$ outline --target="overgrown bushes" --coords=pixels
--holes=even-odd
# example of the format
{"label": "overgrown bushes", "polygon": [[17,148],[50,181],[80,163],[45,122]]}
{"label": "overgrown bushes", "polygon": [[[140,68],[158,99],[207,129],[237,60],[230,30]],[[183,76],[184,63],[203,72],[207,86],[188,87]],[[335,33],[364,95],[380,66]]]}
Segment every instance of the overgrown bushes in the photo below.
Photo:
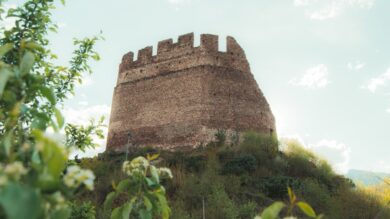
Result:
{"label": "overgrown bushes", "polygon": [[[172,219],[195,219],[202,218],[203,210],[208,218],[251,218],[275,201],[287,199],[287,186],[291,186],[300,199],[309,203],[315,210],[324,214],[326,218],[336,219],[353,218],[369,218],[381,211],[381,218],[390,218],[390,213],[376,197],[365,194],[356,189],[350,180],[333,172],[328,164],[300,146],[297,142],[284,142],[285,151],[277,151],[279,142],[272,136],[264,136],[252,132],[244,135],[246,139],[239,145],[214,145],[190,152],[172,152],[162,151],[158,165],[162,165],[170,167],[174,176],[172,182],[167,182],[166,188],[172,212]],[[124,155],[105,154],[98,159],[84,159],[81,165],[93,169],[96,174],[97,182],[95,191],[84,195],[83,199],[93,199],[97,208],[102,205],[102,200],[95,197],[101,196],[100,192],[108,186],[101,186],[117,180],[119,176],[116,170],[124,159]],[[129,155],[130,158],[136,155],[145,155],[147,150],[143,149]]]}

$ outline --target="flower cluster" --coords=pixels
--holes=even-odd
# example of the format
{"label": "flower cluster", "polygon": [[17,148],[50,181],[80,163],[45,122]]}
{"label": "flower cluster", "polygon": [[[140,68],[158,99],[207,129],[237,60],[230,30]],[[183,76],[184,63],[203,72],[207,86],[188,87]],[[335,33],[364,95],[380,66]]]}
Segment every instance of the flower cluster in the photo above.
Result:
{"label": "flower cluster", "polygon": [[68,167],[66,173],[63,178],[65,185],[71,188],[76,188],[83,184],[85,185],[87,189],[92,190],[93,190],[93,182],[95,178],[94,174],[91,170],[83,169],[76,165],[73,165]]}
{"label": "flower cluster", "polygon": [[173,178],[173,177],[172,173],[170,169],[165,167],[162,167],[157,169],[158,175],[162,178]]}
{"label": "flower cluster", "polygon": [[6,184],[9,180],[16,180],[14,181],[20,180],[20,178],[28,172],[27,170],[20,161],[15,161],[15,162],[5,165],[0,164],[0,186],[2,186]]}
{"label": "flower cluster", "polygon": [[131,161],[125,161],[122,166],[122,171],[125,173],[129,176],[140,174],[145,175],[147,170],[148,169],[150,165],[149,161],[145,158],[141,156],[136,158]]}

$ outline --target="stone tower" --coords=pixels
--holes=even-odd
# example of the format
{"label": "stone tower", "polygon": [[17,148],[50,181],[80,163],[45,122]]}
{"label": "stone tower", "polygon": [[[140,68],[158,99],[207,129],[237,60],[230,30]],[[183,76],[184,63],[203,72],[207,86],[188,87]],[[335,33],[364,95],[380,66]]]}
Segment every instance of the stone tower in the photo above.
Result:
{"label": "stone tower", "polygon": [[[114,90],[107,144],[107,151],[121,151],[125,149],[129,139],[133,145],[161,147],[166,149],[193,148],[212,141],[217,130],[225,130],[229,133],[251,130],[271,135],[275,130],[275,124],[274,117],[266,100],[251,73],[249,65],[243,50],[233,37],[227,37],[226,53],[218,50],[218,35],[202,34],[199,47],[194,47],[194,33],[180,35],[176,43],[171,39],[158,42],[157,55],[152,56],[152,47],[147,47],[138,51],[137,60],[133,60],[134,53],[130,52],[124,55],[121,62],[116,86]],[[127,137],[131,132],[131,138]]]}

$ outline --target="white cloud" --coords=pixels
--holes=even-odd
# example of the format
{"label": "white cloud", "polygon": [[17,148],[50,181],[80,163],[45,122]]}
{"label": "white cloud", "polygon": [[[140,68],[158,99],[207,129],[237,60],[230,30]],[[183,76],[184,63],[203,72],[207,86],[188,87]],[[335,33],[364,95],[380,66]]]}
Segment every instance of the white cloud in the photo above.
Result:
{"label": "white cloud", "polygon": [[305,143],[304,138],[299,135],[286,135],[281,137],[281,139],[288,139],[297,141],[307,149],[311,150],[316,155],[321,158],[326,160],[332,167],[334,171],[340,174],[344,174],[348,172],[350,160],[351,148],[342,143],[338,142],[339,141],[333,140],[323,139],[315,143]]}
{"label": "white cloud", "polygon": [[373,7],[375,0],[294,0],[294,5],[298,7],[302,7],[306,9],[304,14],[311,19],[316,20],[325,20],[334,18],[338,16],[342,13],[349,8],[354,8],[352,7],[363,9],[369,9]]}
{"label": "white cloud", "polygon": [[289,84],[291,84],[295,86],[300,86],[305,87],[309,89],[315,89],[322,88],[326,87],[329,83],[328,78],[327,78],[329,73],[328,72],[327,66],[323,64],[318,65],[310,68],[306,70],[306,73],[299,79],[295,78],[289,81]]}
{"label": "white cloud", "polygon": [[341,11],[341,9],[340,5],[339,5],[334,2],[331,3],[331,4],[319,10],[313,11],[307,11],[306,14],[310,19],[317,20],[324,20],[333,18],[339,15]]}
{"label": "white cloud", "polygon": [[358,61],[354,61],[356,62],[349,62],[347,65],[348,69],[352,71],[357,71],[365,67],[366,64],[362,62]]}
{"label": "white cloud", "polygon": [[[76,108],[66,108],[63,112],[64,117],[66,122],[79,125],[87,125],[91,119],[98,120],[101,116],[105,116],[104,124],[107,125],[103,129],[104,136],[107,136],[108,130],[108,123],[110,110],[110,106],[106,105],[94,105],[92,106],[83,106]],[[106,139],[99,139],[97,138],[93,141],[100,145],[96,148],[86,150],[86,152],[76,151],[72,153],[72,157],[78,154],[79,157],[91,157],[97,155],[105,150]]]}
{"label": "white cloud", "polygon": [[366,89],[368,89],[370,92],[375,93],[378,87],[386,86],[390,80],[390,68],[388,68],[386,72],[378,76],[371,79],[370,80],[368,84],[366,85],[361,86],[361,88]]}
{"label": "white cloud", "polygon": [[105,116],[107,119],[107,115],[108,117],[110,111],[110,107],[107,105],[95,105],[86,107],[70,108],[65,108],[63,112],[66,122],[69,123],[81,125],[85,125],[88,124],[91,118],[97,119],[101,116]]}
{"label": "white cloud", "polygon": [[310,149],[320,156],[326,159],[332,166],[337,173],[345,173],[349,170],[349,166],[350,158],[351,148],[346,146],[346,145],[335,140],[330,140],[324,139],[322,140],[321,140],[315,144],[310,144],[309,147]]}

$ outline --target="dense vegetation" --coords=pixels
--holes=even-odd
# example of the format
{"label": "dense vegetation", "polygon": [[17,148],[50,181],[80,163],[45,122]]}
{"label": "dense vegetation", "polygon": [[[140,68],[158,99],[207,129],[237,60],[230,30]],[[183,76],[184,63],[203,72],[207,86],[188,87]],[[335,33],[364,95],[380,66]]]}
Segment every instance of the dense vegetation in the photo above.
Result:
{"label": "dense vegetation", "polygon": [[[204,207],[206,218],[252,218],[263,209],[278,200],[284,201],[288,200],[287,186],[291,186],[300,200],[308,202],[316,211],[324,214],[326,218],[390,218],[390,212],[377,197],[361,191],[348,179],[340,175],[335,174],[327,163],[302,147],[295,141],[286,141],[282,143],[284,148],[283,152],[278,150],[279,143],[274,137],[262,136],[255,133],[247,133],[242,143],[234,145],[221,142],[212,143],[205,147],[193,151],[179,152],[160,151],[160,158],[155,161],[156,165],[168,166],[173,171],[173,180],[166,182],[166,186],[168,197],[172,211],[172,218],[176,219],[197,218],[202,218]],[[79,196],[79,200],[91,200],[96,207],[99,219],[100,210],[106,196],[112,189],[111,185],[124,177],[120,167],[125,158],[126,154],[111,154],[105,153],[98,157],[84,159],[79,162],[82,167],[92,169],[96,175],[96,187],[93,193],[86,191]],[[132,150],[128,156],[134,157],[157,151],[151,148]],[[296,210],[295,215],[305,218],[302,213]]]}

